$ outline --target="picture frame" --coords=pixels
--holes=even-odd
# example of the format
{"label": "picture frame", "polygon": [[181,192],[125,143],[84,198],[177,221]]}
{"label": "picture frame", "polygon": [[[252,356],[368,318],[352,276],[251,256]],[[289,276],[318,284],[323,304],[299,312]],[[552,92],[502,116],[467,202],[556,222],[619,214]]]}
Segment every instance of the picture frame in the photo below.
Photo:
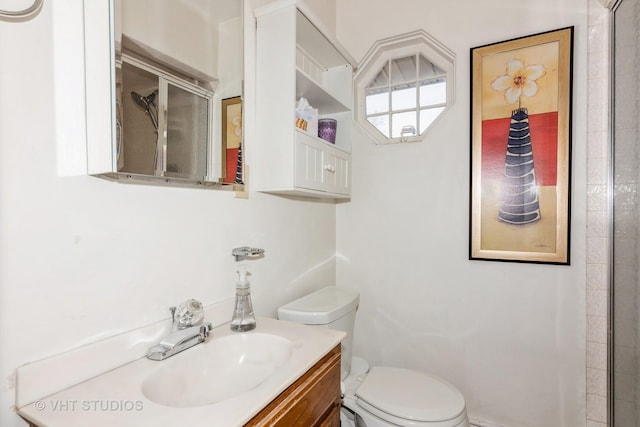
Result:
{"label": "picture frame", "polygon": [[228,98],[221,100],[221,120],[222,124],[221,129],[222,135],[221,139],[222,153],[222,176],[221,180],[223,183],[236,184],[243,184],[242,173],[242,143],[243,139],[242,114],[242,96]]}
{"label": "picture frame", "polygon": [[469,259],[570,265],[570,218],[573,26],[477,47],[471,48],[471,88],[470,226]]}

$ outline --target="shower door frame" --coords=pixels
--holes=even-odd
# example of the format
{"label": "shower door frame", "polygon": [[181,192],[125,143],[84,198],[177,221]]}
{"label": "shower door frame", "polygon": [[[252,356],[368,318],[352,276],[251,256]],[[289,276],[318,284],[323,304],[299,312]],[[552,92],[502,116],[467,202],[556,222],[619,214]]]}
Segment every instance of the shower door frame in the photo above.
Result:
{"label": "shower door frame", "polygon": [[615,289],[615,219],[615,160],[616,124],[616,12],[625,0],[603,0],[604,6],[609,9],[609,44],[610,58],[608,71],[610,76],[609,87],[609,142],[609,156],[607,182],[607,202],[609,219],[608,223],[609,227],[608,232],[610,237],[609,242],[609,255],[608,272],[609,288],[607,306],[608,310],[607,339],[607,412],[607,426],[614,427],[615,423],[615,350],[615,307],[614,303]]}
{"label": "shower door frame", "polygon": [[613,294],[614,276],[614,254],[615,250],[614,219],[614,211],[615,143],[615,93],[615,11],[624,0],[616,0],[610,5],[609,24],[609,44],[610,58],[608,71],[610,76],[609,87],[609,140],[609,155],[607,183],[607,199],[608,213],[609,253],[608,272],[609,288],[607,306],[608,317],[607,324],[607,426],[614,427],[614,368],[613,363],[614,351],[614,336],[613,332],[614,320]]}

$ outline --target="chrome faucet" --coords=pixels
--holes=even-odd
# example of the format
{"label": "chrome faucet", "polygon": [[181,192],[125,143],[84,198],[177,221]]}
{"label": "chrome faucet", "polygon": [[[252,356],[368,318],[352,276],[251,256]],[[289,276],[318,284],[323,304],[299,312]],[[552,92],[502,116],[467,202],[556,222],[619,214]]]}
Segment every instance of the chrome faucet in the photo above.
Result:
{"label": "chrome faucet", "polygon": [[238,247],[232,250],[232,256],[234,256],[236,261],[241,261],[239,260],[243,257],[261,255],[265,253],[264,249],[247,247],[248,246]]}
{"label": "chrome faucet", "polygon": [[148,351],[147,358],[154,360],[163,360],[204,341],[209,335],[212,328],[212,324],[208,322],[202,323],[204,317],[204,313],[202,303],[193,299],[189,299],[178,306],[170,308],[172,319],[171,333],[162,340],[159,344],[154,346]]}
{"label": "chrome faucet", "polygon": [[166,337],[157,345],[153,347],[148,351],[147,358],[158,361],[163,360],[191,347],[203,342],[209,335],[213,325],[209,321],[199,325],[193,326],[173,332]]}

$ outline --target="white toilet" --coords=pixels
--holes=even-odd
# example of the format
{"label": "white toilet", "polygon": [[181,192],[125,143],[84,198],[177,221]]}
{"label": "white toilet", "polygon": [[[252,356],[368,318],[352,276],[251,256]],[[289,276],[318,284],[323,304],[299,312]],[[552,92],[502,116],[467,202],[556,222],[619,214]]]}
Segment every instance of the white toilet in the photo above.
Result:
{"label": "white toilet", "polygon": [[455,387],[445,381],[421,372],[405,369],[386,367],[374,367],[370,369],[368,363],[363,359],[351,355],[356,310],[359,302],[359,294],[351,290],[329,286],[278,308],[278,319],[344,331],[347,335],[342,343],[342,361],[341,372],[344,397],[341,419],[342,427],[469,427],[464,397]]}

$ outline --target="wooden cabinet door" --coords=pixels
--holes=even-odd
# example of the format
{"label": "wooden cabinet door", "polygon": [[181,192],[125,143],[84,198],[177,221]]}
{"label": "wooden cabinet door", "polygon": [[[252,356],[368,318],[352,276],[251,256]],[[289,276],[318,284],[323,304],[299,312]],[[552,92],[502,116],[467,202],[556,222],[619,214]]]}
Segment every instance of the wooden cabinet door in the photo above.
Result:
{"label": "wooden cabinet door", "polygon": [[334,406],[327,415],[320,423],[317,427],[340,427],[341,423],[340,418],[340,404]]}
{"label": "wooden cabinet door", "polygon": [[292,385],[275,399],[244,426],[247,427],[262,426],[277,427],[339,427],[340,423],[339,417],[340,401],[340,346],[338,345]]}

